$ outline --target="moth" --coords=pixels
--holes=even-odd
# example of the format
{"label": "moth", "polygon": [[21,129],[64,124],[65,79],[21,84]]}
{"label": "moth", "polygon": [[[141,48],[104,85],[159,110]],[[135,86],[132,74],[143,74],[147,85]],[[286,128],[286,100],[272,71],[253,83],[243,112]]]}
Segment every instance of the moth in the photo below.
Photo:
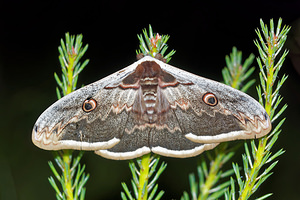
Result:
{"label": "moth", "polygon": [[196,156],[206,150],[214,148],[221,142],[243,139],[259,138],[271,131],[271,123],[268,115],[264,109],[256,100],[244,93],[221,83],[198,76],[167,64],[158,59],[149,56],[145,56],[133,64],[102,79],[77,90],[57,101],[41,114],[34,126],[32,134],[32,140],[35,145],[45,150],[75,149],[80,150],[93,150],[97,154],[110,159],[122,160],[135,158],[151,152],[165,156],[182,158]]}

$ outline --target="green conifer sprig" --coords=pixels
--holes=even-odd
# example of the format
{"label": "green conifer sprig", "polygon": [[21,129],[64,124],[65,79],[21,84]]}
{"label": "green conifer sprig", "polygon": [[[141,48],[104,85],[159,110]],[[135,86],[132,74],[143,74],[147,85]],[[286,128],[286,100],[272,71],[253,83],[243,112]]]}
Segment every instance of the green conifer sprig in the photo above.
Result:
{"label": "green conifer sprig", "polygon": [[[86,59],[82,64],[79,62],[83,55],[84,55],[88,48],[88,44],[83,47],[82,46],[82,41],[83,35],[78,35],[75,39],[75,36],[70,36],[69,33],[66,33],[66,43],[62,38],[60,42],[61,44],[62,45],[58,47],[59,54],[60,52],[59,59],[62,71],[62,80],[60,79],[56,73],[54,73],[54,76],[59,88],[57,86],[56,90],[58,99],[62,98],[61,97],[61,93],[64,96],[76,90],[77,82],[79,73],[83,70],[90,60]],[[61,91],[58,91],[60,87]]]}
{"label": "green conifer sprig", "polygon": [[[52,154],[54,154],[55,161],[58,166],[63,173],[60,175],[57,171],[53,163],[50,160],[48,163],[54,175],[57,180],[61,185],[61,190],[54,179],[51,175],[48,179],[51,185],[54,189],[56,193],[56,198],[59,200],[67,200],[71,199],[78,200],[84,200],[86,190],[84,187],[90,175],[84,173],[85,165],[81,166],[80,161],[84,153],[83,151],[80,151],[78,155],[73,158],[71,154],[69,159],[73,162],[69,164],[62,159],[65,153],[62,151],[56,151]],[[68,184],[69,176],[71,179],[71,188]]]}
{"label": "green conifer sprig", "polygon": [[199,199],[204,200],[210,200],[217,199],[224,195],[224,193],[229,185],[230,185],[230,181],[223,181],[225,179],[233,174],[233,170],[231,169],[224,172],[221,169],[224,164],[234,155],[234,151],[230,152],[225,148],[228,148],[224,146],[226,151],[219,153],[217,157],[213,160],[209,160],[210,165],[208,167],[206,159],[201,159],[201,161],[197,168],[199,182],[198,183],[193,173],[189,175],[190,191],[190,195],[185,191],[182,195],[181,200]]}
{"label": "green conifer sprig", "polygon": [[[278,73],[283,63],[288,52],[286,49],[279,59],[277,57],[280,53],[286,40],[290,27],[286,26],[281,27],[282,19],[279,19],[277,25],[276,32],[275,29],[273,20],[270,20],[270,31],[267,25],[260,19],[261,31],[257,29],[258,40],[253,41],[258,49],[260,57],[256,58],[260,69],[260,77],[261,85],[257,87],[259,101],[265,108],[273,124],[273,129],[270,134],[261,138],[257,141],[253,139],[250,143],[250,148],[246,141],[244,144],[245,150],[245,154],[242,155],[243,165],[243,176],[240,172],[240,167],[237,163],[233,163],[233,167],[238,185],[239,190],[238,199],[242,200],[247,199],[254,193],[255,193],[262,183],[267,180],[269,176],[273,174],[272,170],[278,162],[277,158],[285,152],[281,149],[272,154],[271,149],[277,140],[281,132],[280,128],[286,119],[282,119],[277,125],[273,123],[284,111],[287,107],[286,103],[276,114],[278,107],[282,100],[282,98],[279,94],[279,90],[287,78],[285,74],[280,80]],[[225,199],[231,200],[236,199],[236,194],[233,177],[231,179],[231,187],[225,194]],[[272,192],[259,198],[261,200],[266,198],[272,195]]]}
{"label": "green conifer sprig", "polygon": [[226,66],[228,67],[223,68],[222,73],[224,81],[226,85],[229,85],[234,88],[242,91],[245,92],[255,83],[255,79],[253,79],[249,81],[244,85],[244,81],[249,78],[250,75],[254,72],[255,68],[256,67],[253,67],[249,68],[253,62],[254,58],[254,55],[252,54],[245,60],[243,64],[242,63],[242,53],[241,51],[237,51],[237,47],[233,47],[232,52],[229,57],[227,54],[225,58],[226,62]]}
{"label": "green conifer sprig", "polygon": [[[65,149],[67,150],[55,151],[53,153],[55,161],[58,167],[61,171],[61,174],[57,171],[55,165],[50,161],[48,163],[57,181],[51,176],[48,179],[51,185],[54,189],[56,193],[56,198],[59,200],[84,200],[86,191],[85,187],[84,187],[89,177],[89,175],[84,172],[85,168],[85,165],[81,166],[80,161],[85,151],[80,151],[77,155],[73,155],[75,151]],[[76,89],[77,82],[78,76],[83,69],[88,64],[89,60],[85,60],[82,64],[79,62],[82,57],[87,50],[88,46],[82,47],[82,35],[71,36],[67,32],[65,36],[65,42],[61,38],[61,45],[58,49],[60,54],[59,57],[62,72],[62,76],[61,80],[55,72],[54,75],[56,81],[59,87],[56,88],[57,97],[60,99],[62,94],[64,96],[70,93]],[[61,188],[58,186],[56,182],[60,182]]]}
{"label": "green conifer sprig", "polygon": [[[226,181],[226,178],[230,176],[234,173],[234,169],[231,169],[223,171],[222,167],[230,160],[239,146],[239,145],[234,146],[229,148],[229,142],[225,142],[218,145],[213,151],[209,151],[204,154],[208,157],[208,161],[202,158],[200,163],[197,167],[198,175],[199,182],[197,182],[194,174],[189,174],[190,190],[190,195],[186,192],[183,193],[181,200],[199,199],[204,200],[212,200],[217,199],[224,195],[227,190],[228,186],[233,183],[229,180]],[[222,71],[223,77],[225,84],[229,85],[234,88],[239,89],[242,87],[242,90],[246,91],[256,80],[250,80],[246,81],[254,71],[254,67],[249,68],[254,60],[254,56],[252,53],[242,64],[242,52],[238,51],[236,47],[233,47],[230,56],[226,55],[225,60],[227,65]],[[206,164],[209,163],[209,166]]]}
{"label": "green conifer sprig", "polygon": [[160,35],[157,33],[153,33],[151,25],[149,25],[149,34],[148,34],[146,29],[143,29],[143,34],[141,34],[137,35],[138,38],[140,43],[139,48],[136,52],[137,55],[141,53],[145,56],[148,55],[154,57],[156,57],[157,54],[161,54],[164,59],[166,59],[167,64],[171,59],[171,56],[175,54],[175,52],[177,51],[173,50],[166,55],[163,54],[165,54],[168,47],[167,44],[167,42],[170,36],[166,35]]}
{"label": "green conifer sprig", "polygon": [[132,174],[132,178],[131,182],[133,190],[133,196],[131,193],[126,184],[123,181],[122,186],[125,192],[121,192],[121,198],[124,200],[135,200],[133,199],[142,200],[159,200],[163,196],[164,192],[162,191],[158,191],[158,185],[156,182],[162,173],[165,169],[167,165],[166,163],[162,162],[158,170],[157,169],[159,162],[160,156],[156,155],[151,156],[150,154],[147,154],[136,160],[137,166],[133,160],[129,161],[129,166]]}

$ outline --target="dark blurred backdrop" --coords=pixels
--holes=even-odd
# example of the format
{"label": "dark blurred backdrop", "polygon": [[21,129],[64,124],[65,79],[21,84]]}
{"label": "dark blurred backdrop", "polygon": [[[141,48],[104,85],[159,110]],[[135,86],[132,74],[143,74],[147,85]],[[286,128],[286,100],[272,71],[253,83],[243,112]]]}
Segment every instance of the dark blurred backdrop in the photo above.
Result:
{"label": "dark blurred backdrop", "polygon": [[[299,195],[300,162],[299,149],[300,81],[300,1],[294,1],[211,1],[141,1],[134,3],[126,1],[93,1],[1,1],[0,6],[0,78],[1,104],[0,167],[0,199],[20,200],[55,199],[54,191],[46,179],[53,174],[46,163],[53,158],[51,153],[37,148],[31,141],[31,130],[38,116],[56,100],[54,72],[60,73],[57,48],[65,33],[76,34],[83,33],[83,42],[90,45],[85,57],[90,59],[90,63],[80,75],[79,85],[91,83],[135,62],[135,50],[139,47],[136,35],[151,24],[155,32],[170,35],[169,48],[177,50],[170,63],[185,70],[216,80],[222,80],[221,71],[225,64],[224,56],[230,53],[234,45],[243,52],[244,59],[252,52],[257,56],[258,52],[253,42],[256,37],[255,30],[259,25],[260,17],[267,24],[272,17],[276,21],[282,16],[284,24],[292,25],[286,48],[290,49],[290,53],[279,76],[286,74],[290,76],[283,87],[281,93],[284,97],[283,103],[290,105],[282,117],[288,117],[279,140],[274,147],[274,151],[284,147],[286,152],[274,170],[273,174],[252,198],[271,192],[275,194],[268,199],[296,199]],[[88,151],[82,160],[86,165],[86,170],[91,176],[87,184],[86,200],[103,199],[120,199],[121,182],[125,181],[130,186],[130,172],[127,161],[113,161],[102,158]],[[188,174],[196,171],[196,164],[201,155],[195,158],[181,159],[161,158],[169,165],[159,181],[159,188],[165,190],[164,199],[180,199],[183,191],[189,190]],[[257,97],[254,86],[250,91],[252,96]],[[241,162],[241,154],[237,154],[234,160]],[[257,78],[258,70],[252,78]]]}

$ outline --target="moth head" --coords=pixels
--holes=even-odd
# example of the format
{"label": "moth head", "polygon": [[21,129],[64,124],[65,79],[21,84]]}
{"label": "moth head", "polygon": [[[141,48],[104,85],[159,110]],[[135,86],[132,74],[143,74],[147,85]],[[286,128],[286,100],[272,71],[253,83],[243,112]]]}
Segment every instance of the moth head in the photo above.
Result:
{"label": "moth head", "polygon": [[[163,55],[159,53],[155,54],[154,58],[159,60],[165,63],[166,63],[167,59],[163,57]],[[146,56],[150,56],[153,57],[149,54],[146,54],[140,53],[136,55],[137,60],[139,60],[145,57]]]}

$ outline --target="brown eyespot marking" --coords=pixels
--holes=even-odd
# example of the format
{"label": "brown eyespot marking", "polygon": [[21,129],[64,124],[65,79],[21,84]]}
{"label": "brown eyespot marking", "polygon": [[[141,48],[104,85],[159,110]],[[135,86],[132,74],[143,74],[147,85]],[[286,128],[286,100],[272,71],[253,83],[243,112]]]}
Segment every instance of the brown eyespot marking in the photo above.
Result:
{"label": "brown eyespot marking", "polygon": [[216,96],[212,93],[208,93],[210,92],[206,93],[205,93],[202,98],[205,104],[209,105],[210,106],[216,106],[218,104],[218,100]]}
{"label": "brown eyespot marking", "polygon": [[89,99],[86,99],[83,103],[82,107],[83,111],[88,113],[89,112],[93,111],[97,106],[97,104],[96,100],[92,98],[87,98]]}

